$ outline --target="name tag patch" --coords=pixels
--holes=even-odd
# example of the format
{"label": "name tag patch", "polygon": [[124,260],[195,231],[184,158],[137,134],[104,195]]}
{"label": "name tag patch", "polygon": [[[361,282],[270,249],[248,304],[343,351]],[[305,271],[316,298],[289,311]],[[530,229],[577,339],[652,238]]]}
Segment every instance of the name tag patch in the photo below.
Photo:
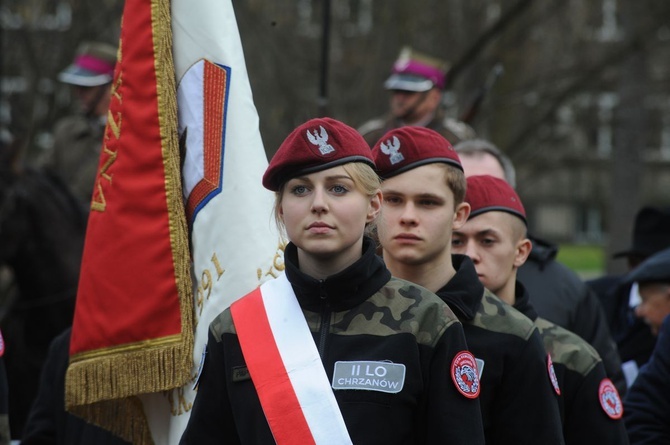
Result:
{"label": "name tag patch", "polygon": [[398,393],[403,389],[405,377],[406,369],[405,365],[388,362],[378,361],[339,361],[335,363],[332,384],[332,388],[336,390],[363,390],[376,391],[388,393]]}

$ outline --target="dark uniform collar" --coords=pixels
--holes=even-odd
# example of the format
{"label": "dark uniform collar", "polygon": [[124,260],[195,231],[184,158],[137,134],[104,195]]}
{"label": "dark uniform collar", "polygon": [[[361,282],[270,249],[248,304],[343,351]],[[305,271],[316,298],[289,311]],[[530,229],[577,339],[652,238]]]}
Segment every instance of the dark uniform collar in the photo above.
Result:
{"label": "dark uniform collar", "polygon": [[530,297],[529,293],[521,283],[521,282],[517,280],[515,286],[515,302],[513,307],[523,314],[528,318],[534,321],[538,318],[538,315],[530,301]]}
{"label": "dark uniform collar", "polygon": [[331,309],[337,311],[348,310],[362,303],[376,292],[390,280],[391,275],[380,258],[376,255],[374,242],[366,236],[363,241],[363,254],[361,258],[341,272],[321,280],[316,279],[301,272],[298,263],[297,248],[292,242],[287,245],[285,251],[285,258],[286,274],[301,307],[308,310],[318,311],[326,301]]}
{"label": "dark uniform collar", "polygon": [[470,320],[474,319],[476,313],[484,293],[484,287],[479,280],[474,264],[470,258],[465,255],[454,254],[452,257],[452,263],[457,272],[447,284],[437,291],[437,295],[444,301],[445,301],[460,320]]}

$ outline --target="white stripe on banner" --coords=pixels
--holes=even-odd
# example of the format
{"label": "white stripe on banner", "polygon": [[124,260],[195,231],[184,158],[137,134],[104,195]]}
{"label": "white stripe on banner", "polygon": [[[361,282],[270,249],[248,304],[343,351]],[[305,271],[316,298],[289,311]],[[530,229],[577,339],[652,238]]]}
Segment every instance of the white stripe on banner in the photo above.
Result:
{"label": "white stripe on banner", "polygon": [[307,422],[317,445],[322,444],[352,444],[341,413],[308,326],[291,286],[283,272],[277,279],[266,282],[260,287],[270,326],[285,367]]}

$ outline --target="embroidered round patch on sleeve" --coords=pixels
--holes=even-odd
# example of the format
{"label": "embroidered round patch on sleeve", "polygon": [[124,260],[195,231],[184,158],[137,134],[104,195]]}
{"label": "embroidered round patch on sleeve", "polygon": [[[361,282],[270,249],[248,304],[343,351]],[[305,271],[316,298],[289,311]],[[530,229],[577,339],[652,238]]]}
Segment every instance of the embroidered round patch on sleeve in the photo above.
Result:
{"label": "embroidered round patch on sleeve", "polygon": [[473,355],[468,351],[461,351],[453,359],[451,367],[451,376],[458,391],[467,398],[474,399],[478,397],[480,392],[480,384],[477,369],[476,361]]}
{"label": "embroidered round patch on sleeve", "polygon": [[553,364],[553,362],[550,355],[548,353],[547,355],[547,367],[550,380],[553,387],[557,395],[561,396],[561,392],[559,384]]}
{"label": "embroidered round patch on sleeve", "polygon": [[599,388],[599,400],[602,408],[609,417],[616,420],[621,418],[623,414],[623,406],[620,397],[616,388],[609,378],[604,378],[601,382]]}

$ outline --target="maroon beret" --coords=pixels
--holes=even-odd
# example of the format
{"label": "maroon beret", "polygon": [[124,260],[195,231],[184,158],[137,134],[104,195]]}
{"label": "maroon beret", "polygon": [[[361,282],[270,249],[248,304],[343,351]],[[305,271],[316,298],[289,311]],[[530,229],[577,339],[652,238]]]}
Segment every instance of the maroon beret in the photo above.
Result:
{"label": "maroon beret", "polygon": [[449,142],[441,135],[435,131],[424,127],[412,126],[405,126],[388,131],[375,145],[372,151],[378,173],[384,180],[413,168],[432,163],[446,163],[463,171],[459,157]]}
{"label": "maroon beret", "polygon": [[317,172],[350,162],[363,162],[375,168],[369,146],[360,134],[353,128],[341,122],[331,118],[318,118],[310,120],[293,130],[277,150],[264,174],[262,181],[264,187],[272,191],[277,191],[284,182],[296,176]]}
{"label": "maroon beret", "polygon": [[467,189],[465,197],[465,202],[469,203],[471,207],[470,218],[489,211],[502,211],[510,213],[522,219],[525,224],[527,224],[525,210],[519,197],[515,191],[505,180],[488,175],[475,175],[467,178]]}

